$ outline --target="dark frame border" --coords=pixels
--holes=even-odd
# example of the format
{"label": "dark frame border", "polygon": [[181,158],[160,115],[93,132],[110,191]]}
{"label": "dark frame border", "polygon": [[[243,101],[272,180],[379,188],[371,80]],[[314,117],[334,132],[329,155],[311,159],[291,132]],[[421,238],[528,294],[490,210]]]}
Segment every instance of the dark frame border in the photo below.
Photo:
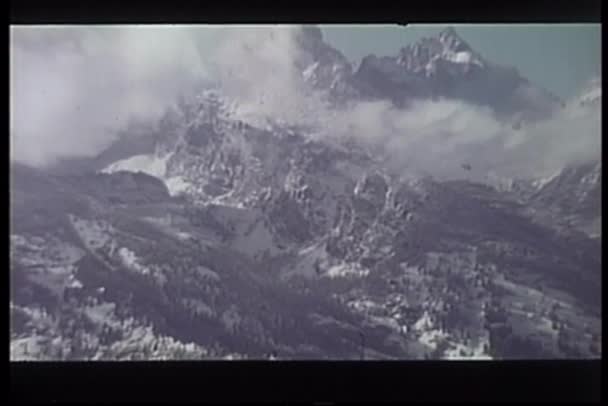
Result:
{"label": "dark frame border", "polygon": [[[483,401],[500,400],[596,401],[600,399],[600,380],[602,361],[591,361],[407,362],[259,362],[254,361],[81,363],[63,362],[23,363],[9,362],[11,399],[26,401],[103,401],[142,400],[175,402],[196,400],[219,401],[282,401],[329,402],[411,400]],[[9,24],[173,23],[513,23],[601,23],[601,0],[514,0],[502,2],[485,0],[431,1],[407,1],[402,4],[382,7],[376,2],[360,7],[351,2],[346,6],[316,8],[309,3],[278,3],[272,7],[246,2],[240,4],[193,2],[125,2],[21,0],[10,5]]]}
{"label": "dark frame border", "polygon": [[350,2],[346,5],[338,3],[331,4],[326,2],[321,8],[310,2],[277,2],[272,5],[252,1],[242,2],[227,1],[215,2],[178,1],[166,2],[147,2],[135,1],[127,2],[60,0],[49,2],[38,0],[21,0],[11,4],[9,22],[18,24],[83,23],[269,23],[392,23],[400,24],[415,23],[512,23],[516,22],[535,23],[600,23],[600,0],[513,0],[507,1],[465,0],[431,0],[427,1],[413,0],[394,2]]}
{"label": "dark frame border", "polygon": [[82,401],[86,400],[105,401],[145,400],[175,402],[193,400],[218,401],[278,401],[335,402],[412,400],[417,401],[441,400],[448,401],[523,401],[599,401],[600,383],[600,361],[503,361],[491,362],[475,361],[359,362],[221,361],[199,362],[107,362],[75,363],[69,362],[11,363],[11,394],[21,400],[36,401]]}

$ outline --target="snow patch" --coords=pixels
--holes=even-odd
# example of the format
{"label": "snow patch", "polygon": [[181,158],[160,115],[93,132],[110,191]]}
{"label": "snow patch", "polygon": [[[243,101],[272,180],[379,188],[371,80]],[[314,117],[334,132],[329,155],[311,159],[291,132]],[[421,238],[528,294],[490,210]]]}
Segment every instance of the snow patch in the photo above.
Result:
{"label": "snow patch", "polygon": [[414,330],[420,331],[425,330],[432,328],[433,324],[430,317],[429,312],[425,311],[421,318],[415,322],[413,326]]}
{"label": "snow patch", "polygon": [[114,303],[105,302],[95,306],[89,306],[84,309],[86,316],[93,322],[97,324],[102,325],[106,324],[112,327],[118,328],[121,327],[120,323],[115,320],[116,318],[114,313],[116,306]]}
{"label": "snow patch", "polygon": [[562,173],[562,170],[560,169],[553,174],[547,177],[542,178],[534,181],[533,186],[538,189],[542,189],[545,185],[549,183],[557,177]]}
{"label": "snow patch", "polygon": [[465,52],[459,52],[447,54],[445,57],[445,59],[450,61],[454,63],[463,64],[467,64],[472,62],[473,58],[472,54],[469,52],[463,51]]}
{"label": "snow patch", "polygon": [[343,277],[354,276],[358,276],[360,277],[369,275],[369,270],[364,268],[358,263],[350,264],[343,262],[333,266],[328,269],[326,275],[331,278]]}
{"label": "snow patch", "polygon": [[[83,288],[84,285],[78,279],[74,278],[70,278],[71,280],[71,281],[68,285],[68,287],[73,288],[79,289]],[[72,274],[71,276],[73,276]]]}
{"label": "snow patch", "polygon": [[372,316],[371,319],[376,324],[384,326],[398,333],[404,332],[401,326],[398,321],[391,317],[382,316]]}
{"label": "snow patch", "polygon": [[10,345],[10,360],[15,361],[33,361],[40,360],[42,355],[41,350],[40,341],[45,338],[41,336],[33,336],[11,340]]}
{"label": "snow patch", "polygon": [[480,341],[477,346],[473,347],[467,346],[461,343],[456,343],[451,345],[443,354],[442,359],[453,360],[491,360],[493,359],[490,355],[485,353],[484,345],[484,341]]}
{"label": "snow patch", "polygon": [[319,62],[316,62],[312,64],[305,69],[302,74],[304,79],[307,81],[312,77],[315,71],[319,65]]}
{"label": "snow patch", "polygon": [[380,305],[368,299],[356,299],[347,303],[347,306],[357,311],[358,312],[367,314],[369,312],[381,310]]}
{"label": "snow patch", "polygon": [[145,266],[141,264],[139,259],[136,254],[132,251],[125,247],[121,247],[118,251],[119,256],[124,266],[139,273],[146,275],[150,274],[150,270]]}
{"label": "snow patch", "polygon": [[99,172],[111,174],[119,171],[140,172],[150,175],[162,180],[165,184],[171,196],[177,196],[187,191],[192,186],[183,176],[175,176],[167,178],[167,164],[173,153],[170,153],[160,158],[156,154],[137,155],[124,160],[115,162]]}
{"label": "snow patch", "polygon": [[448,334],[438,329],[431,330],[423,331],[419,338],[419,342],[432,349],[436,349],[439,342],[446,339],[448,336]]}
{"label": "snow patch", "polygon": [[183,177],[179,176],[175,176],[165,180],[165,184],[171,196],[176,196],[181,194],[187,191],[190,187],[190,183],[186,181]]}
{"label": "snow patch", "polygon": [[143,155],[138,155],[122,160],[116,162],[101,170],[102,173],[113,173],[119,171],[142,172],[161,179],[165,177],[167,162],[171,155],[170,153],[161,158],[153,154],[147,154]]}

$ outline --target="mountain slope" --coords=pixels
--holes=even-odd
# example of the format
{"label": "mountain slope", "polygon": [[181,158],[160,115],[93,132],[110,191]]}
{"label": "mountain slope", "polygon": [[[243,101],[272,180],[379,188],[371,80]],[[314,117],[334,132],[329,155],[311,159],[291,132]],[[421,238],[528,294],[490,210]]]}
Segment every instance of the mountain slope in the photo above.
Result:
{"label": "mountain slope", "polygon": [[[138,141],[119,141],[98,157],[71,171],[50,173],[20,165],[11,167],[11,359],[199,359],[203,358],[372,359],[596,358],[601,356],[601,241],[579,232],[564,232],[560,216],[582,227],[600,218],[601,162],[565,169],[544,182],[512,180],[505,189],[466,181],[445,181],[411,176],[386,165],[378,155],[354,142],[344,143],[312,137],[306,128],[271,120],[261,123],[244,123],[219,91],[207,91],[179,103],[155,126],[143,127]],[[310,86],[326,92],[338,102],[355,98],[385,98],[401,106],[416,98],[449,97],[490,106],[500,115],[534,119],[549,113],[557,101],[524,80],[515,71],[489,64],[451,30],[404,49],[398,57],[366,58],[354,75],[345,57],[325,43],[317,28],[304,28],[297,40],[304,51],[298,66]]]}
{"label": "mountain slope", "polygon": [[[84,178],[42,176],[57,187],[36,190],[37,198],[66,187],[85,202],[86,211],[76,212],[67,206],[49,217],[63,216],[65,238],[41,224],[14,234],[14,241],[38,238],[72,245],[86,254],[65,273],[64,286],[71,286],[70,274],[82,285],[68,288],[78,304],[93,300],[123,309],[127,313],[110,317],[108,323],[123,323],[131,317],[155,337],[170,337],[178,343],[192,343],[187,356],[224,357],[234,354],[257,358],[272,353],[285,358],[357,358],[361,355],[360,334],[364,335],[366,358],[541,357],[595,356],[599,331],[599,245],[581,235],[571,240],[521,214],[517,204],[491,188],[466,182],[440,182],[430,179],[408,179],[386,170],[363,151],[332,146],[287,129],[269,131],[243,124],[201,105],[201,111],[179,125],[158,142],[153,160],[166,157],[164,169],[154,173],[166,182],[178,176],[185,185],[180,196],[170,196],[165,185],[152,176],[124,172],[128,164],[145,162],[134,158],[111,165],[106,172]],[[48,289],[53,285],[44,275],[55,266],[47,259],[39,260],[36,272],[28,266],[30,255],[16,254],[14,269],[21,269],[13,290]],[[112,346],[122,345],[118,339],[101,355],[80,348],[65,357],[116,357]],[[64,315],[63,300],[49,299],[43,309]],[[35,309],[41,306],[19,292],[21,309]],[[26,192],[31,181],[21,181],[13,186]],[[13,340],[23,340],[29,330],[24,326]],[[104,324],[84,330],[92,334]]]}

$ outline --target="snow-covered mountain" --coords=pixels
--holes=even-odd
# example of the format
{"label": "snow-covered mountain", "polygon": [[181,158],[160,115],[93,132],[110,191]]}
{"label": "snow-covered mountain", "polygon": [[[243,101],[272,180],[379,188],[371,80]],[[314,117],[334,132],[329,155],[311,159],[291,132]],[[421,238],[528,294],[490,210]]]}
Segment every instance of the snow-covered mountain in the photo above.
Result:
{"label": "snow-covered mountain", "polygon": [[345,56],[339,51],[332,47],[323,40],[322,32],[318,27],[312,26],[305,26],[296,37],[296,42],[299,46],[304,56],[301,60],[296,61],[297,67],[301,70],[305,81],[317,89],[326,90],[334,97],[351,97],[355,95],[355,91],[352,87],[349,82],[352,75],[352,66]]}
{"label": "snow-covered mountain", "polygon": [[[51,314],[71,302],[91,301],[92,315],[114,305],[126,314],[106,314],[85,331],[92,336],[107,323],[117,326],[133,318],[133,328],[148,330],[150,349],[127,346],[130,339],[123,335],[95,352],[83,337],[74,349],[63,349],[67,357],[98,357],[106,359],[140,351],[151,357],[218,357],[235,356],[263,357],[273,352],[284,358],[360,357],[359,330],[366,332],[366,358],[594,356],[595,341],[576,332],[595,329],[596,320],[563,294],[579,298],[584,291],[586,306],[597,306],[598,247],[583,237],[571,241],[527,217],[501,192],[476,184],[404,178],[384,168],[361,150],[344,150],[309,138],[288,128],[267,130],[245,125],[201,104],[202,110],[185,121],[183,112],[174,117],[178,124],[158,142],[155,153],[116,162],[94,177],[42,177],[73,192],[60,194],[43,217],[30,216],[41,193],[57,187],[38,188],[35,193],[25,194],[33,180],[16,180],[12,194],[22,197],[14,235],[14,267],[21,276],[14,282],[15,311],[35,324],[24,312],[40,308]],[[55,269],[46,256],[32,258],[37,237],[42,245],[62,244],[85,253],[56,279],[36,269]],[[37,305],[21,291],[31,285],[43,290],[58,285],[73,300],[54,295]],[[155,354],[155,343],[174,340],[170,351],[182,351],[182,355]],[[45,334],[65,340],[70,335],[59,326]],[[183,187],[169,195],[171,180],[178,177]],[[555,302],[571,310],[548,315]],[[556,317],[565,324],[552,331],[551,320]],[[24,326],[14,345],[28,337]],[[520,301],[528,307],[524,314],[514,305]],[[55,221],[54,232],[48,234],[48,221]],[[76,209],[66,203],[72,199],[83,207]],[[165,190],[151,179],[164,179]],[[150,176],[124,176],[146,171]],[[321,325],[329,335],[318,336]],[[290,327],[295,321],[299,335]],[[530,297],[542,298],[540,305]],[[53,315],[44,318],[54,324]]]}
{"label": "snow-covered mountain", "polygon": [[[238,106],[217,91],[205,91],[181,102],[156,124],[142,129],[150,137],[121,150],[119,141],[90,163],[90,170],[51,174],[19,165],[11,169],[11,241],[12,357],[57,359],[209,358],[358,359],[363,352],[366,359],[597,357],[601,355],[600,242],[584,234],[565,234],[556,229],[556,215],[574,212],[586,221],[601,216],[599,201],[601,180],[599,163],[564,170],[551,179],[498,182],[503,186],[415,177],[387,166],[378,155],[354,142],[342,143],[311,137],[307,129],[278,121],[245,122],[239,117]],[[491,106],[496,112],[537,118],[551,110],[557,100],[528,83],[514,71],[488,63],[451,30],[403,49],[397,57],[367,57],[355,74],[343,55],[325,43],[318,28],[306,27],[298,35],[302,59],[295,62],[312,88],[329,92],[334,101],[371,97],[388,99],[398,104],[409,98],[451,97]],[[543,208],[548,217],[529,212]]]}
{"label": "snow-covered mountain", "polygon": [[546,117],[561,106],[560,100],[555,96],[531,83],[520,75],[515,68],[498,65],[486,60],[474,50],[452,28],[448,28],[435,37],[425,38],[414,44],[402,48],[398,55],[379,57],[371,55],[364,58],[354,76],[354,81],[365,96],[376,98],[389,98],[398,105],[406,105],[410,101],[421,98],[450,98],[490,107],[502,118],[516,118],[520,120],[533,120]]}

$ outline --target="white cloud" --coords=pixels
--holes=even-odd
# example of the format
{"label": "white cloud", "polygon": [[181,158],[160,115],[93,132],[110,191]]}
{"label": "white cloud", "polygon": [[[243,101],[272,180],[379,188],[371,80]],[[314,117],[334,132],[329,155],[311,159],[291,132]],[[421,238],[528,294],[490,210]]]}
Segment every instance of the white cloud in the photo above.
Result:
{"label": "white cloud", "polygon": [[[294,61],[306,58],[296,44],[297,27],[279,26],[274,27],[255,27],[232,30],[223,43],[217,57],[213,59],[224,73],[224,88],[228,94],[241,102],[241,110],[252,116],[269,116],[295,123],[316,126],[323,137],[352,137],[385,150],[389,162],[397,169],[419,171],[442,177],[464,177],[482,179],[491,173],[512,177],[544,176],[564,166],[599,158],[601,137],[599,110],[568,108],[545,121],[516,130],[511,125],[496,118],[490,109],[453,100],[425,101],[416,103],[406,110],[397,109],[389,101],[361,101],[339,110],[331,110],[319,95],[307,91],[302,79],[302,72],[294,67]],[[465,173],[460,166],[468,162],[474,170]]]}
{"label": "white cloud", "polygon": [[[576,164],[600,158],[601,145],[600,118],[599,110],[564,110],[547,120],[515,130],[511,124],[497,120],[489,110],[455,101],[426,102],[415,105],[406,111],[386,110],[380,114],[377,110],[356,111],[358,122],[374,122],[377,126],[371,139],[378,139],[378,132],[392,162],[397,166],[401,165],[442,177],[466,177],[480,180],[491,173],[509,177],[527,177],[545,176],[567,165]],[[461,167],[466,162],[474,169],[470,172],[464,172]],[[365,139],[369,128],[359,134]]]}
{"label": "white cloud", "polygon": [[239,113],[246,119],[263,116],[291,122],[302,122],[320,107],[320,100],[307,91],[301,72],[294,62],[306,58],[306,54],[301,51],[296,42],[296,37],[299,27],[284,25],[268,26],[238,27],[230,28],[211,57],[214,75],[219,79],[223,93],[239,101]]}
{"label": "white cloud", "polygon": [[[239,114],[246,118],[273,117],[297,124],[309,124],[318,128],[323,137],[354,137],[386,151],[387,161],[397,169],[419,171],[446,177],[483,177],[490,172],[516,177],[543,176],[565,165],[599,158],[601,142],[599,110],[568,108],[549,120],[516,130],[495,118],[490,110],[453,100],[423,101],[401,111],[385,101],[358,102],[339,110],[329,109],[321,96],[306,87],[300,69],[294,65],[296,60],[301,67],[313,62],[299,48],[296,38],[299,26],[235,26],[203,29],[185,26],[165,28],[150,27],[28,28],[13,28],[11,47],[11,135],[13,157],[36,164],[45,164],[58,157],[95,153],[112,139],[115,130],[124,126],[129,117],[155,118],[183,91],[189,90],[198,79],[212,77],[218,80],[225,95],[239,102]],[[474,170],[466,172],[460,168],[463,163],[469,163]]]}
{"label": "white cloud", "polygon": [[123,127],[132,118],[144,119],[158,117],[180,92],[189,89],[196,81],[206,77],[206,72],[190,27],[176,28],[153,26],[106,26],[102,27],[43,26],[39,27],[11,27],[11,59],[10,63],[11,85],[11,157],[35,165],[51,164],[59,157],[95,154],[113,139],[116,130]]}
{"label": "white cloud", "polygon": [[497,164],[506,172],[518,175],[535,174],[546,176],[567,165],[574,165],[594,160],[601,159],[601,108],[584,108],[577,106],[570,106],[550,119],[524,129],[519,133],[512,136],[506,146],[504,156],[498,157]]}

